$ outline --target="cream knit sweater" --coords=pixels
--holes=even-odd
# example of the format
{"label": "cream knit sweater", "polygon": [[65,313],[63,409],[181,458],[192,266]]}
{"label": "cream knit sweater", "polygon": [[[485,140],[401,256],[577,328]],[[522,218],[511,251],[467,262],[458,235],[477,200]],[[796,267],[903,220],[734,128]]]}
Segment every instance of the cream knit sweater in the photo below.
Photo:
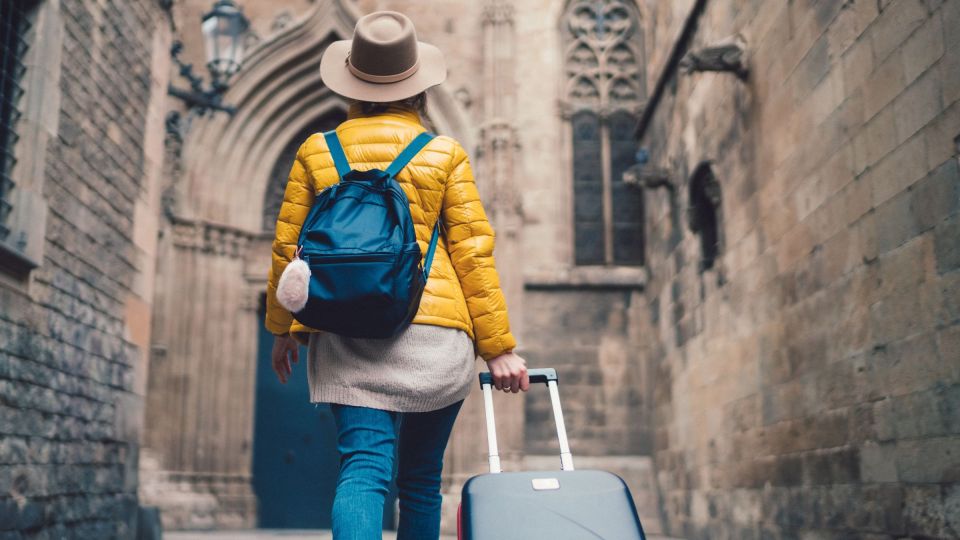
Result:
{"label": "cream knit sweater", "polygon": [[370,339],[350,338],[327,332],[315,332],[310,334],[308,350],[308,378],[311,402],[336,403],[405,412],[424,412],[442,408],[466,397],[475,381],[476,357],[473,342],[463,330],[425,324],[412,324],[397,337],[389,339]]}

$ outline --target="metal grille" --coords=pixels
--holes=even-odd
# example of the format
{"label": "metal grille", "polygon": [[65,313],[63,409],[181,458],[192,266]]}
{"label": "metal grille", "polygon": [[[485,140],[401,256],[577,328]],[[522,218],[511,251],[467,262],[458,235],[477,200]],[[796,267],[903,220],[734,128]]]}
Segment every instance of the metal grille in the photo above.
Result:
{"label": "metal grille", "polygon": [[18,138],[16,125],[21,113],[18,108],[18,103],[23,91],[20,82],[25,69],[22,61],[26,52],[27,46],[25,36],[29,28],[26,12],[29,3],[25,0],[0,0],[0,240],[4,240],[9,234],[8,220],[13,208],[11,203],[14,184],[11,174],[15,162],[14,148]]}

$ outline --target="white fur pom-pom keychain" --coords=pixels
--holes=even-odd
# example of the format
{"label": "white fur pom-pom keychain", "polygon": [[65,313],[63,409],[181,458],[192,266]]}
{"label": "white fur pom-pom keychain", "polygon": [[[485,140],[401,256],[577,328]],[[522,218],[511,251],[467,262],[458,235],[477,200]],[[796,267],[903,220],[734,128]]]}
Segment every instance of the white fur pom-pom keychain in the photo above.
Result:
{"label": "white fur pom-pom keychain", "polygon": [[276,294],[278,302],[286,309],[292,313],[296,313],[304,309],[308,299],[309,281],[311,273],[309,267],[305,261],[299,257],[302,246],[297,249],[292,261],[285,268],[278,282]]}

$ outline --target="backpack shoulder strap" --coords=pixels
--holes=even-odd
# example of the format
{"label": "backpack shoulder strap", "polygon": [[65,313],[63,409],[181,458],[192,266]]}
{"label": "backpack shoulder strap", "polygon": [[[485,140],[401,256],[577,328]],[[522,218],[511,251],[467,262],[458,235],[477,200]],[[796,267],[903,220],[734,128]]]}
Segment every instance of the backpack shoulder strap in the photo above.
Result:
{"label": "backpack shoulder strap", "polygon": [[438,216],[438,220],[434,227],[423,266],[423,275],[424,281],[427,281],[430,271],[438,241],[440,226],[440,219]]}
{"label": "backpack shoulder strap", "polygon": [[412,159],[418,153],[436,136],[426,131],[419,134],[396,158],[388,167],[385,172],[392,178],[396,176]]}
{"label": "backpack shoulder strap", "polygon": [[335,129],[324,133],[324,137],[326,141],[329,150],[333,158],[336,169],[341,180],[345,175],[351,171],[351,168],[346,157],[342,146],[338,138]]}
{"label": "backpack shoulder strap", "polygon": [[[385,172],[392,178],[396,176],[435,136],[434,134],[424,131],[417,136],[397,157],[388,167]],[[439,218],[433,229],[431,239],[425,256],[425,260],[423,266],[423,272],[424,282],[428,278],[438,241],[440,225]]]}

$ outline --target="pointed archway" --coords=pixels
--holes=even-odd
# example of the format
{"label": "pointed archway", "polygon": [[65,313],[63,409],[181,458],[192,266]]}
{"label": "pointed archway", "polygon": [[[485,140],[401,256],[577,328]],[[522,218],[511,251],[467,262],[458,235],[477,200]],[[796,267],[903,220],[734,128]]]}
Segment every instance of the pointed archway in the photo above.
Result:
{"label": "pointed archway", "polygon": [[[254,402],[259,329],[263,324],[257,307],[267,278],[272,230],[263,231],[264,211],[276,189],[278,164],[292,140],[333,110],[345,110],[346,102],[323,86],[319,76],[320,55],[329,42],[350,37],[359,14],[355,6],[347,0],[320,0],[302,17],[252,50],[224,100],[238,109],[233,116],[219,114],[195,118],[170,168],[164,221],[160,228],[151,366],[148,379],[146,424],[141,462],[141,498],[144,504],[161,506],[165,529],[255,527],[258,503],[251,487]],[[444,87],[432,88],[428,118],[436,132],[454,136],[471,146],[469,125],[458,105]]]}
{"label": "pointed archway", "polygon": [[[184,143],[183,158],[183,179],[177,195],[182,195],[180,209],[184,216],[204,216],[219,223],[245,228],[254,227],[262,211],[260,207],[272,167],[290,136],[297,133],[334,106],[346,108],[346,104],[321,83],[319,67],[322,52],[331,41],[350,38],[356,20],[361,15],[352,2],[341,0],[320,0],[310,11],[279,34],[262,43],[250,53],[224,100],[238,109],[234,116],[218,115],[197,120]],[[459,105],[442,85],[430,90],[428,118],[436,132],[456,137],[469,149],[471,142],[469,123]],[[220,189],[211,189],[211,178],[230,179],[218,183]]]}

